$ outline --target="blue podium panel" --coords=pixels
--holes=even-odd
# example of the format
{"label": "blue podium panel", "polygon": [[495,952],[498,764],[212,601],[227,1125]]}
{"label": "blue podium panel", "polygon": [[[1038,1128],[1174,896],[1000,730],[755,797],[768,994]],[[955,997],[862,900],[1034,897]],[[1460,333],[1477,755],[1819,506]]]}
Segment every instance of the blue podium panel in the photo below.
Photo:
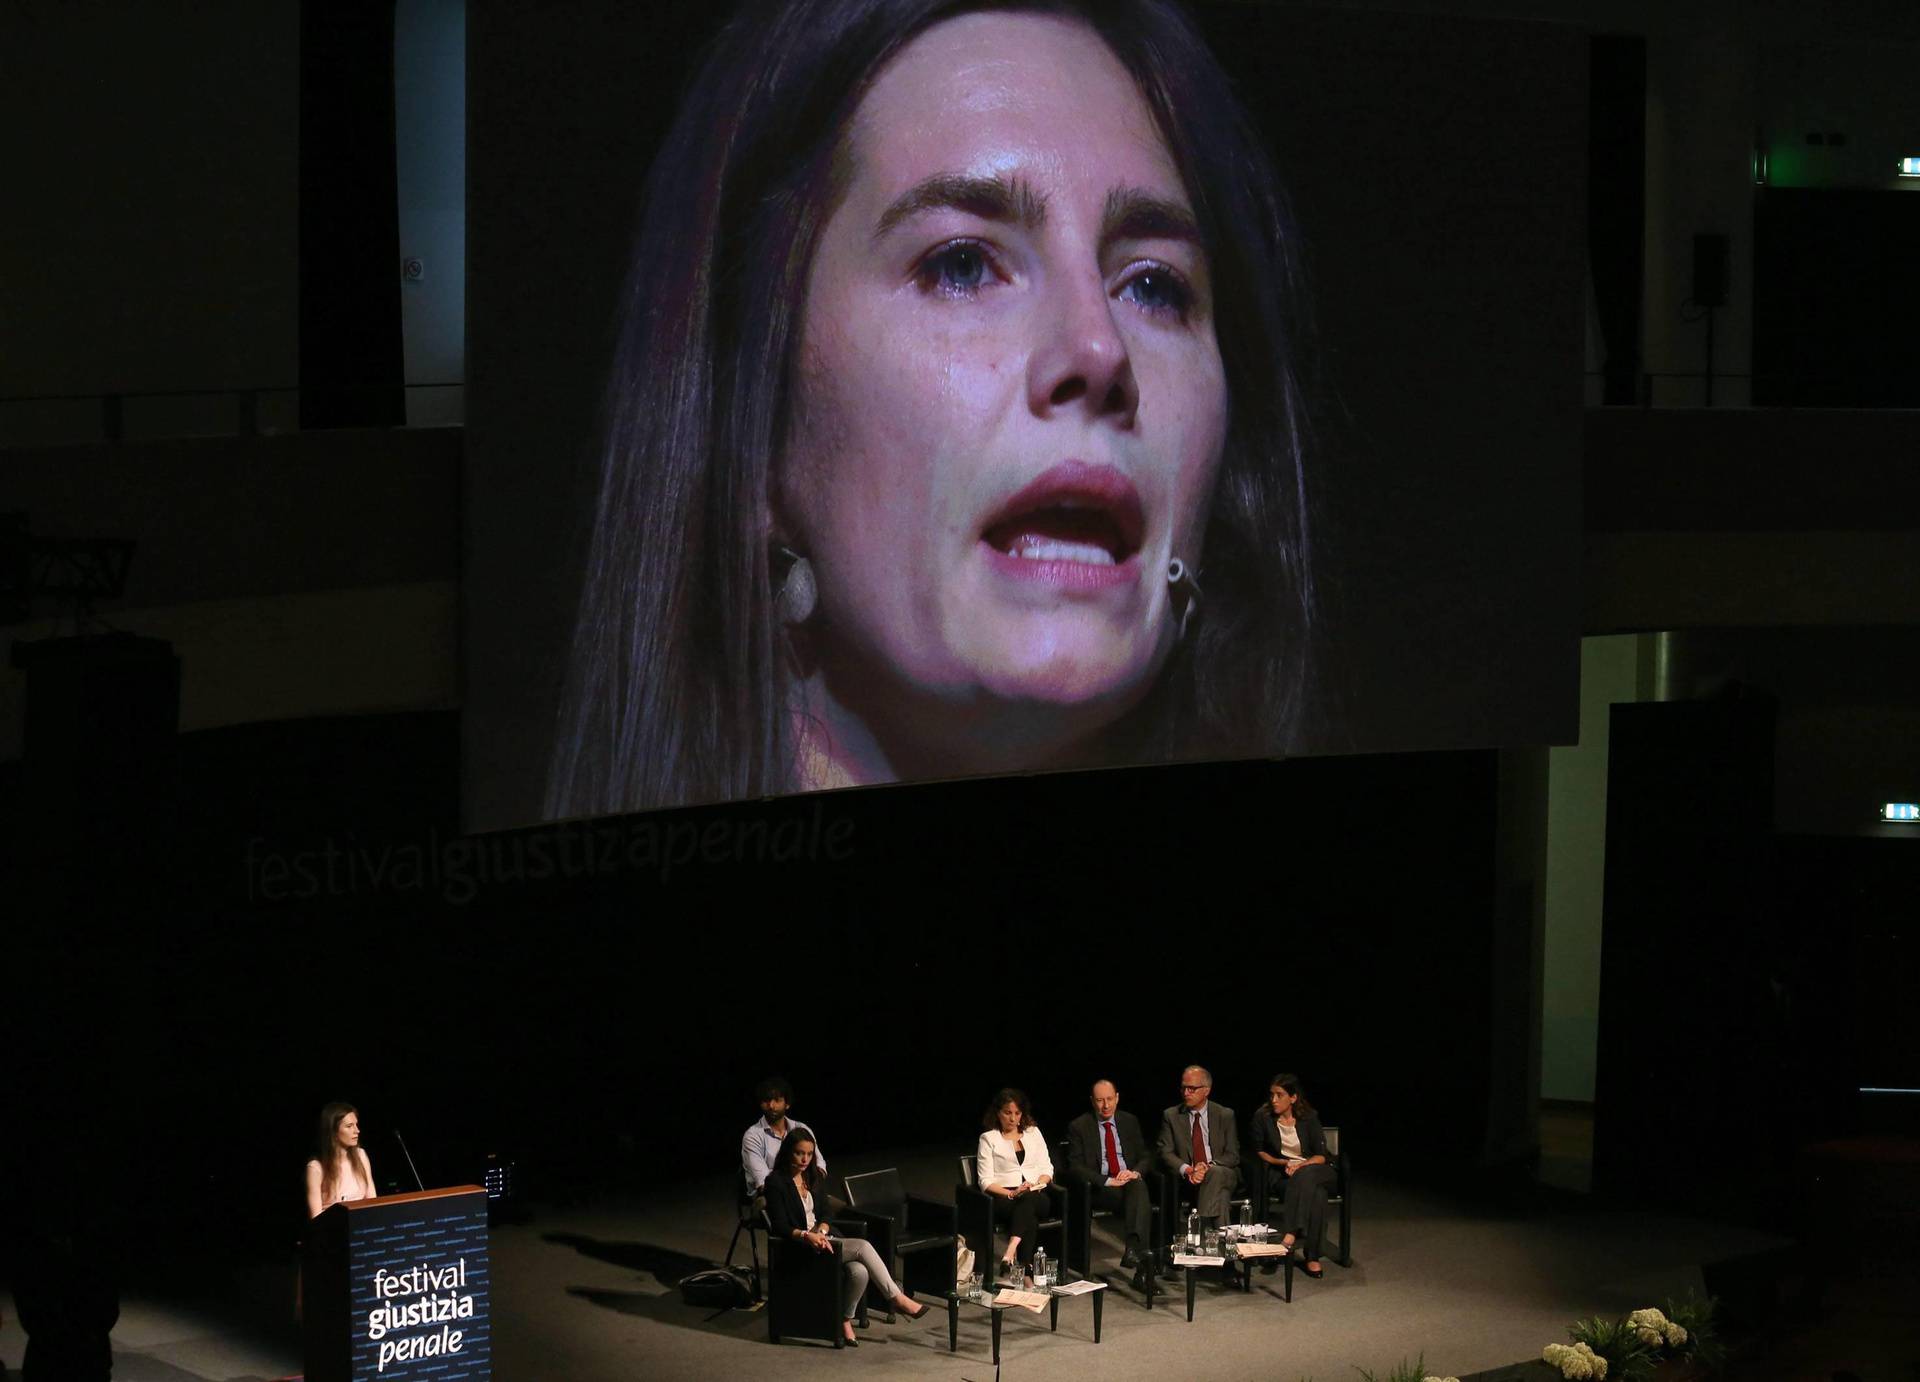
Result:
{"label": "blue podium panel", "polygon": [[355,1382],[482,1382],[491,1377],[490,1287],[487,1197],[478,1186],[385,1197],[343,1205],[351,1340],[349,1377]]}

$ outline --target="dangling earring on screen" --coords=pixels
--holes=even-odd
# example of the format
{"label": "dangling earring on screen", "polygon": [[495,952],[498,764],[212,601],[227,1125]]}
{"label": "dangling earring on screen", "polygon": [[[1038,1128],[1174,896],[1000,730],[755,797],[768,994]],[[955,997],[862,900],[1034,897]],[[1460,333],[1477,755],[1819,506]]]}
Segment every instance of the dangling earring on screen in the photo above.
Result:
{"label": "dangling earring on screen", "polygon": [[1200,606],[1201,594],[1195,571],[1178,557],[1168,562],[1167,579],[1170,589],[1170,599],[1179,615],[1177,641],[1185,641],[1190,622]]}
{"label": "dangling earring on screen", "polygon": [[774,600],[776,614],[783,624],[792,627],[805,623],[814,613],[818,599],[818,591],[811,561],[784,545],[775,548],[776,560],[787,563],[786,575]]}

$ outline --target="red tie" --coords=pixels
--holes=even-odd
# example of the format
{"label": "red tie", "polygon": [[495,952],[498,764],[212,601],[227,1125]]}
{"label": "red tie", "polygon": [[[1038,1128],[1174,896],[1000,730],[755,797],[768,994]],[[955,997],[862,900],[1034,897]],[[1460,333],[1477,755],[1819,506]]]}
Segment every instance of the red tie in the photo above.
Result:
{"label": "red tie", "polygon": [[1105,1147],[1109,1179],[1119,1175],[1121,1169],[1112,1120],[1106,1120],[1103,1125],[1105,1140]]}
{"label": "red tie", "polygon": [[1208,1160],[1204,1134],[1203,1115],[1197,1111],[1193,1114],[1192,1133],[1192,1148],[1191,1163],[1195,1165],[1205,1164]]}

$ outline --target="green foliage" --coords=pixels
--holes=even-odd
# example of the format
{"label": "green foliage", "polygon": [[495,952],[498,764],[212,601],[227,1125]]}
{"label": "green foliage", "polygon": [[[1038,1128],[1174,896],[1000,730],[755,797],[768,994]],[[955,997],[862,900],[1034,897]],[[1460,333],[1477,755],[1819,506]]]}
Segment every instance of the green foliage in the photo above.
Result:
{"label": "green foliage", "polygon": [[1652,1377],[1655,1360],[1652,1349],[1628,1326],[1624,1317],[1609,1320],[1597,1316],[1575,1322],[1568,1331],[1571,1342],[1585,1344],[1596,1354],[1606,1359],[1608,1365],[1606,1382],[1645,1382]]}
{"label": "green foliage", "polygon": [[1403,1358],[1400,1363],[1382,1376],[1378,1376],[1367,1370],[1356,1366],[1355,1371],[1359,1373],[1364,1382],[1423,1382],[1427,1374],[1424,1365],[1424,1353],[1411,1362]]}
{"label": "green foliage", "polygon": [[1715,1325],[1717,1302],[1712,1296],[1699,1297],[1690,1289],[1683,1300],[1668,1299],[1663,1311],[1667,1318],[1687,1330],[1688,1340],[1676,1351],[1710,1369],[1718,1369],[1725,1362],[1727,1351]]}

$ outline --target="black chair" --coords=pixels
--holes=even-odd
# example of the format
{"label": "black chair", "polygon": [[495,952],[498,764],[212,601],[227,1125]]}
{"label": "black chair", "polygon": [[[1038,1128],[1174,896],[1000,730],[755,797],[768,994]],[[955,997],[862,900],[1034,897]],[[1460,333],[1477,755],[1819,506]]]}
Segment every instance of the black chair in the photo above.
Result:
{"label": "black chair", "polygon": [[[836,1254],[821,1252],[806,1244],[780,1239],[769,1233],[766,1312],[770,1342],[778,1344],[786,1337],[830,1340],[836,1349],[844,1346],[841,1303],[844,1280],[841,1258]],[[843,1237],[866,1237],[861,1224],[836,1223],[835,1228]],[[865,1326],[868,1304],[863,1297],[856,1312],[856,1321]],[[764,1216],[758,1226],[763,1233],[768,1231]]]}
{"label": "black chair", "polygon": [[[932,1295],[948,1303],[951,1320],[955,1299],[957,1245],[954,1207],[906,1192],[896,1167],[881,1171],[844,1178],[849,1207],[835,1222],[858,1221],[907,1296]],[[889,1321],[894,1316],[890,1303],[887,1310]]]}
{"label": "black chair", "polygon": [[[1352,1229],[1353,1173],[1350,1159],[1343,1149],[1341,1131],[1338,1126],[1328,1125],[1323,1130],[1327,1141],[1329,1160],[1335,1171],[1335,1184],[1329,1191],[1329,1209],[1338,1209],[1339,1227],[1338,1252],[1328,1252],[1333,1260],[1347,1269],[1352,1267]],[[1265,1223],[1274,1200],[1266,1172],[1271,1168],[1254,1158],[1260,1172],[1255,1178],[1254,1195],[1254,1214]]]}
{"label": "black chair", "polygon": [[[992,1290],[997,1285],[999,1261],[995,1246],[995,1232],[992,1197],[977,1185],[976,1156],[968,1155],[959,1158],[960,1180],[956,1187],[955,1211],[957,1229],[974,1249],[976,1262],[985,1289]],[[1046,1247],[1058,1260],[1067,1265],[1067,1245],[1071,1237],[1064,1212],[1039,1220],[1040,1247]]]}
{"label": "black chair", "polygon": [[742,1180],[735,1178],[737,1223],[724,1260],[724,1265],[730,1267],[742,1231],[748,1235],[751,1265],[750,1278],[754,1302],[764,1299],[761,1266],[757,1235],[765,1232],[764,1206],[757,1196],[748,1193]]}

